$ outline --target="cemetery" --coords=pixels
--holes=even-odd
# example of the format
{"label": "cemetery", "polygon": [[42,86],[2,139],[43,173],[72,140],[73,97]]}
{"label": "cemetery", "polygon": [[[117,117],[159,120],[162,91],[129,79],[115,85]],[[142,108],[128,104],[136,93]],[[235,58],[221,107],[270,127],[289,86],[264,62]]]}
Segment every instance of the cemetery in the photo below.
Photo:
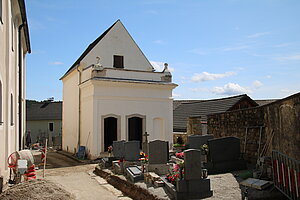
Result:
{"label": "cemetery", "polygon": [[[211,181],[209,177],[212,174],[223,173],[246,169],[246,162],[242,159],[240,149],[240,140],[234,137],[214,138],[213,135],[190,135],[187,139],[187,143],[180,149],[177,148],[169,149],[169,141],[157,140],[149,141],[145,138],[140,150],[140,141],[128,141],[122,140],[118,141],[114,141],[110,149],[108,157],[103,157],[100,161],[99,166],[96,166],[95,173],[103,177],[115,177],[112,179],[118,179],[118,177],[127,177],[115,182],[118,188],[120,181],[127,181],[126,187],[140,187],[135,184],[150,185],[158,190],[170,199],[201,199],[213,196],[213,191],[211,188]],[[146,133],[143,137],[147,137]],[[150,193],[146,195],[154,195]]]}

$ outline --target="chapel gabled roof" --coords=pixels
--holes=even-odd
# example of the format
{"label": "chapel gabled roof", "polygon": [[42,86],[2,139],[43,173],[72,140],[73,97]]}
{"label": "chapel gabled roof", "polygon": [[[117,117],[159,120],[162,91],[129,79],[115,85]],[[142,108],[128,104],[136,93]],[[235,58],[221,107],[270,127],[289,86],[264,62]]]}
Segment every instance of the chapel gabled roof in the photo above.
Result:
{"label": "chapel gabled roof", "polygon": [[104,32],[95,40],[91,43],[81,55],[75,62],[68,70],[60,79],[60,80],[73,70],[88,53],[101,41],[114,26],[116,23],[120,21],[120,19],[119,19]]}
{"label": "chapel gabled roof", "polygon": [[208,100],[193,100],[189,102],[182,102],[174,109],[173,114],[173,130],[176,132],[185,132],[186,130],[186,126],[188,117],[199,117],[200,115],[202,123],[207,121],[207,115],[217,113],[229,111],[234,108],[235,105],[245,99],[250,102],[253,106],[258,106],[258,104],[245,94],[241,95],[224,98]]}

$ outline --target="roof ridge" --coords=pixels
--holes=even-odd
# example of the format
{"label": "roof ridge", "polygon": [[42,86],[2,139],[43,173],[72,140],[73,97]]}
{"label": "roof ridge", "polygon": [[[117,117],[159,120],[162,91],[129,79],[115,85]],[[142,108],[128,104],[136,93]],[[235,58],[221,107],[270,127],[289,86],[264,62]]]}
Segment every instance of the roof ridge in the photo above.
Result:
{"label": "roof ridge", "polygon": [[[250,97],[246,94],[243,94],[239,95],[233,96],[222,98],[214,99],[202,100],[198,100],[202,102],[201,103],[205,102],[214,101],[222,100],[231,99],[239,97],[246,97],[246,96]],[[201,102],[184,102],[181,104],[194,104],[199,103]]]}

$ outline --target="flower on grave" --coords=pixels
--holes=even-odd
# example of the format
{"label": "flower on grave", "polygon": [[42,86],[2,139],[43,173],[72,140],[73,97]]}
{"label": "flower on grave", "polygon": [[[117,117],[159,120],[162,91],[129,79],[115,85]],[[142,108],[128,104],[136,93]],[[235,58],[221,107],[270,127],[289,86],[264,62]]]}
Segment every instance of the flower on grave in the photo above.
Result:
{"label": "flower on grave", "polygon": [[208,150],[209,152],[208,145],[207,144],[203,144],[201,147],[201,151],[203,155],[208,155]]}
{"label": "flower on grave", "polygon": [[113,147],[111,146],[109,146],[108,149],[108,153],[111,153],[113,151]]}
{"label": "flower on grave", "polygon": [[184,159],[184,153],[182,152],[178,153],[175,154],[175,155],[177,158]]}
{"label": "flower on grave", "polygon": [[140,158],[139,161],[140,159],[141,163],[145,164],[148,163],[148,158]]}

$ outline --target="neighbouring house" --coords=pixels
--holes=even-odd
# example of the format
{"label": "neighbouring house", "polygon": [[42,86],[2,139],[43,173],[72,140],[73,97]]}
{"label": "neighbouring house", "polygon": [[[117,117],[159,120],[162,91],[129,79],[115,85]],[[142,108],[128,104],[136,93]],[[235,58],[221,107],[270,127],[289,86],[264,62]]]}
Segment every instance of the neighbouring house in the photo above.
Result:
{"label": "neighbouring house", "polygon": [[55,101],[49,100],[41,101],[27,100],[26,103],[26,139],[30,138],[30,144],[37,143],[45,144],[45,139],[47,138],[50,146],[59,147],[61,146],[62,120],[62,101]]}
{"label": "neighbouring house", "polygon": [[198,127],[199,134],[207,134],[207,115],[217,113],[235,110],[243,109],[251,107],[255,107],[259,105],[246,94],[241,95],[223,98],[218,99],[206,100],[175,100],[173,104],[173,131],[176,133],[182,133],[189,132],[187,124],[188,124],[189,120],[196,126],[195,119],[199,128]]}
{"label": "neighbouring house", "polygon": [[25,58],[26,54],[31,52],[30,46],[29,33],[27,22],[25,4],[24,0],[0,0],[0,42],[1,46],[0,51],[0,177],[3,175],[5,182],[9,174],[7,159],[9,155],[15,151],[23,149],[24,142],[23,141],[23,136],[25,132]]}
{"label": "neighbouring house", "polygon": [[63,115],[62,134],[63,150],[75,153],[79,146],[86,146],[89,158],[95,158],[102,152],[107,151],[107,148],[116,140],[138,140],[142,143],[146,139],[142,136],[146,131],[149,135],[147,140],[159,139],[166,140],[172,143],[173,121],[173,108],[172,91],[177,85],[173,83],[171,74],[166,63],[163,72],[156,72],[141,50],[137,45],[120,20],[118,20],[92,43],[87,48],[64,75],[61,79],[63,83]]}

